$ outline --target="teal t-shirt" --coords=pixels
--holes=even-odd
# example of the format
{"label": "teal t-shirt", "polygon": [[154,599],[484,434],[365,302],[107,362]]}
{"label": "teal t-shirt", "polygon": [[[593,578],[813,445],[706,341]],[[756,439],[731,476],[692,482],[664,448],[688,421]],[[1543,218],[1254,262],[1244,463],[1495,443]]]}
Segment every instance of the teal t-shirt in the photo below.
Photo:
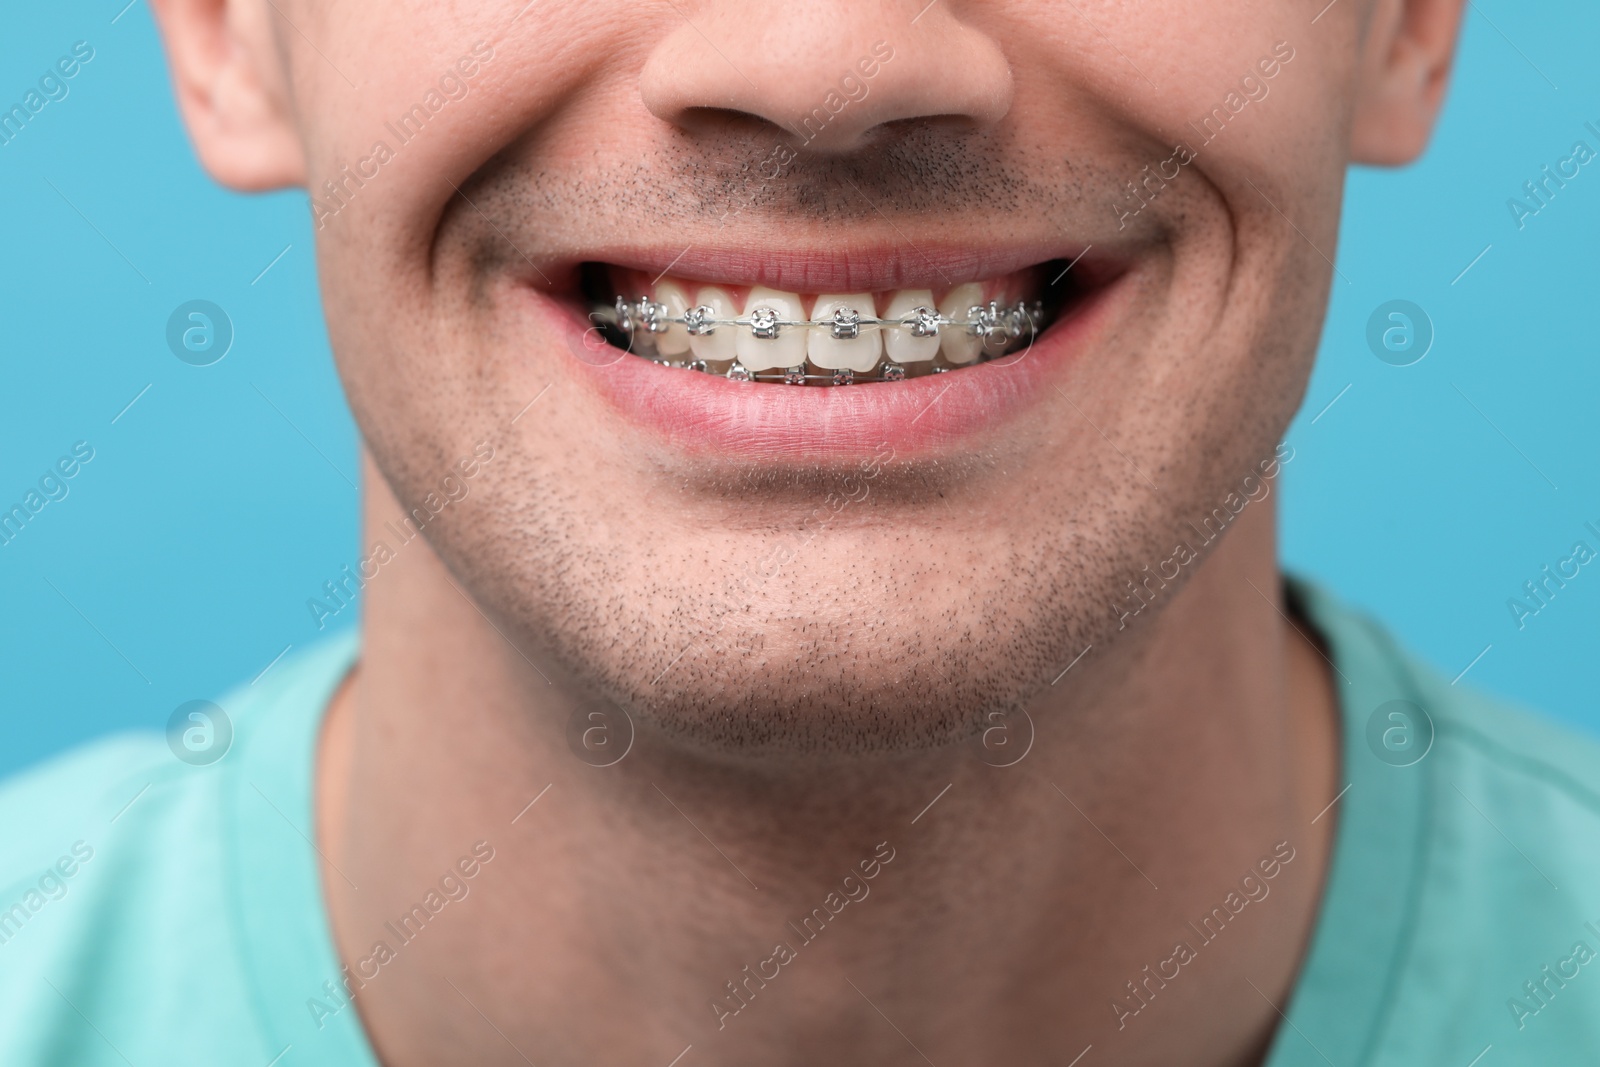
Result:
{"label": "teal t-shirt", "polygon": [[[235,732],[226,757],[206,767],[177,760],[164,737],[132,736],[104,740],[9,781],[0,796],[0,1064],[19,1067],[372,1066],[377,1063],[356,1011],[328,994],[342,976],[322,898],[313,845],[312,770],[318,727],[328,700],[358,655],[356,640],[345,636],[278,665],[266,677],[222,700]],[[1322,634],[1337,669],[1344,725],[1343,793],[1328,816],[1338,820],[1329,881],[1307,959],[1269,1056],[1269,1067],[1470,1067],[1600,1062],[1600,744],[1448,684],[1409,658],[1377,627],[1308,585],[1289,583],[1301,614]]]}

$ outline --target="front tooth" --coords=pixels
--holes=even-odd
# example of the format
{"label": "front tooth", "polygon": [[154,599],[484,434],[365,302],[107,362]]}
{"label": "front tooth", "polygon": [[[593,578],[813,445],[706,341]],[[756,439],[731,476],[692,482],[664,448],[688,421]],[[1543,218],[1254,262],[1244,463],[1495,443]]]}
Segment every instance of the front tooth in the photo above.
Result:
{"label": "front tooth", "polygon": [[881,332],[875,325],[859,324],[857,336],[852,339],[835,338],[832,333],[831,322],[838,310],[852,311],[861,319],[875,319],[875,307],[871,293],[840,295],[821,295],[817,299],[811,315],[812,320],[829,324],[808,329],[807,352],[811,363],[825,370],[851,370],[858,373],[868,373],[877,366],[882,348]]}
{"label": "front tooth", "polygon": [[[961,327],[946,327],[941,330],[940,347],[946,361],[952,364],[966,364],[976,360],[983,346],[982,338]],[[982,286],[975,283],[966,283],[951,290],[940,305],[939,309],[942,315],[952,320],[963,321],[969,318],[971,308],[982,304]]]}
{"label": "front tooth", "polygon": [[[708,362],[729,362],[735,358],[738,327],[723,325],[717,327],[710,334],[688,335],[689,346],[695,357]],[[709,286],[700,288],[695,297],[696,305],[707,305],[713,310],[710,317],[720,319],[732,319],[738,317],[733,299],[724,289]]]}
{"label": "front tooth", "polygon": [[[681,318],[689,306],[688,298],[683,288],[675,283],[668,281],[655,285],[654,302],[666,306],[668,317]],[[656,349],[662,355],[677,356],[689,351],[691,347],[689,336],[683,325],[674,323],[663,333],[654,335]]]}
{"label": "front tooth", "polygon": [[[946,331],[942,329],[933,335],[922,337],[915,336],[907,327],[886,327],[886,346],[888,359],[901,364],[932,361],[939,351],[940,335]],[[892,298],[884,314],[885,319],[904,320],[918,307],[932,307],[934,303],[931,290],[899,290]]]}
{"label": "front tooth", "polygon": [[[779,327],[775,338],[758,338],[750,326],[736,327],[736,354],[741,364],[754,373],[803,365],[806,358],[806,329],[794,327]],[[806,318],[798,295],[757,286],[751,289],[746,301],[743,317],[747,319],[758,309],[765,308],[773,310],[780,320],[794,321]]]}

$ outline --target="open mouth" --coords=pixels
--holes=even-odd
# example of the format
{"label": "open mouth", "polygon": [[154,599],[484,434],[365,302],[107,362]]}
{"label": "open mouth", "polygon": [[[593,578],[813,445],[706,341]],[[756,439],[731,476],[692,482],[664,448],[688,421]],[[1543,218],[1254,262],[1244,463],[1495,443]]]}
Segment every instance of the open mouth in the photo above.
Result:
{"label": "open mouth", "polygon": [[611,345],[656,364],[740,381],[826,387],[901,381],[930,374],[943,374],[1025,352],[1043,332],[1070,312],[1106,281],[1073,261],[1053,260],[990,279],[931,287],[855,292],[796,293],[758,285],[711,284],[664,274],[654,278],[636,269],[591,262],[579,268],[581,288],[592,309],[589,316]]}

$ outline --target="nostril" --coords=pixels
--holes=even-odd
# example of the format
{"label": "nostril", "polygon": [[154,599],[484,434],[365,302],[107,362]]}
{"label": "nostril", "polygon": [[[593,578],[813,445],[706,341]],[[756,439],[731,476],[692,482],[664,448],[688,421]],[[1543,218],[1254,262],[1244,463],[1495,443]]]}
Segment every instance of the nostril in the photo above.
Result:
{"label": "nostril", "polygon": [[783,133],[780,128],[764,117],[732,107],[692,106],[681,110],[672,122],[690,135],[736,137]]}

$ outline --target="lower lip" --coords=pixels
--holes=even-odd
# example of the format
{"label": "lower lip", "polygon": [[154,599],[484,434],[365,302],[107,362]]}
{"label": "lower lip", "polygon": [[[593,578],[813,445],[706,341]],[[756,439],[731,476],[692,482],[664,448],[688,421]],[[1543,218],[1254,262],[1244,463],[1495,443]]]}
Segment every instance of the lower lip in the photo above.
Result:
{"label": "lower lip", "polygon": [[[1093,291],[1027,350],[944,374],[925,375],[895,383],[871,383],[842,387],[798,387],[767,383],[735,382],[718,375],[662,366],[616,349],[617,359],[601,366],[573,358],[576,376],[589,383],[625,419],[659,435],[677,450],[724,457],[809,462],[848,460],[886,453],[902,457],[947,450],[1002,425],[1040,399],[1050,379],[1092,344],[1110,316],[1118,281]],[[587,353],[584,325],[561,305],[557,322],[570,351]]]}

